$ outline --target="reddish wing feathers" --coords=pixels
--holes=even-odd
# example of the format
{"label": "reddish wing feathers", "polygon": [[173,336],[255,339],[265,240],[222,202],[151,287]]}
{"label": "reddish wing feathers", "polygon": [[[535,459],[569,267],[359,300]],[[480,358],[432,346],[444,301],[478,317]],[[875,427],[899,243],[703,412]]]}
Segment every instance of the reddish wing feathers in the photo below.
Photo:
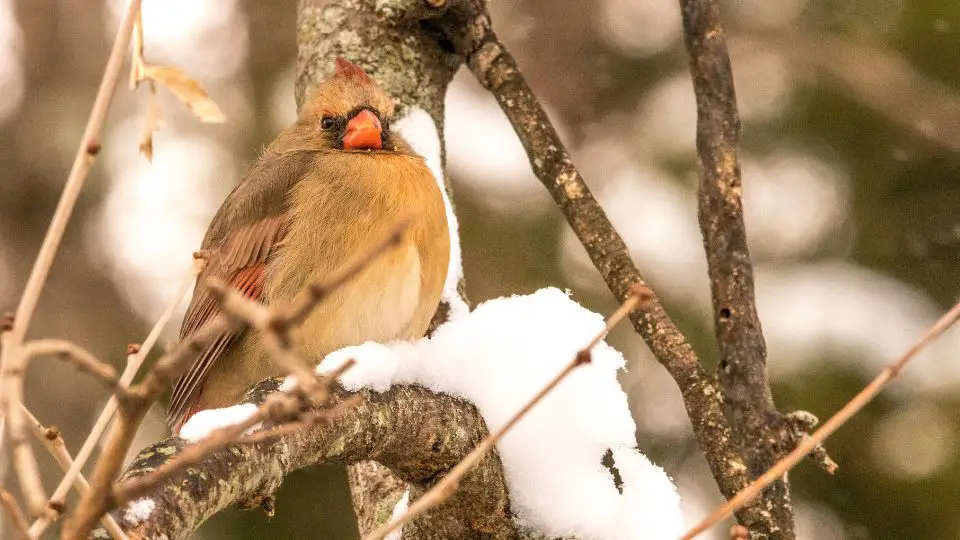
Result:
{"label": "reddish wing feathers", "polygon": [[[198,277],[196,290],[181,329],[181,340],[185,339],[220,313],[217,300],[205,285],[206,280],[213,277],[223,280],[249,298],[262,300],[265,264],[272,249],[283,236],[283,223],[281,217],[272,217],[237,229],[228,234],[219,247],[209,250],[210,258],[207,269]],[[194,407],[202,390],[205,377],[216,360],[243,332],[235,331],[220,336],[206,349],[183,376],[175,384],[168,410],[168,422],[176,433],[185,420],[195,412]]]}

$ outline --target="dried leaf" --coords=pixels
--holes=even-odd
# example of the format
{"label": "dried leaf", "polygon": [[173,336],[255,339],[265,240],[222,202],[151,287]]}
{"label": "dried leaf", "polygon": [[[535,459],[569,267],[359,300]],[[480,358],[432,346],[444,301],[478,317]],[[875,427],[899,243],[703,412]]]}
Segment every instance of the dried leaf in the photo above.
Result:
{"label": "dried leaf", "polygon": [[162,109],[157,98],[155,84],[151,81],[148,97],[145,121],[139,145],[140,152],[145,156],[147,160],[152,162],[153,152],[153,134],[159,129],[162,118]]}
{"label": "dried leaf", "polygon": [[218,107],[209,97],[205,90],[194,80],[189,78],[179,68],[170,66],[155,66],[143,64],[142,71],[144,77],[157,82],[166,87],[192,111],[201,121],[211,123],[221,123],[225,121],[225,117]]}

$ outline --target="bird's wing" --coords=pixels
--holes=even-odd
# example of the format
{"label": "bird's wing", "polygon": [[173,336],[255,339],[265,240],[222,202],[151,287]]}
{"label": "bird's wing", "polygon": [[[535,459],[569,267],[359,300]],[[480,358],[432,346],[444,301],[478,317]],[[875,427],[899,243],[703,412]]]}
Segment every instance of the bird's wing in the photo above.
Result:
{"label": "bird's wing", "polygon": [[[180,340],[186,339],[221,312],[215,296],[206,284],[209,278],[218,278],[251,299],[264,302],[263,291],[266,263],[287,230],[286,195],[308,164],[307,160],[266,155],[226,200],[212,222],[202,246],[206,253],[208,265],[198,277],[194,294],[181,327]],[[201,392],[206,375],[216,361],[245,331],[241,329],[227,332],[217,337],[200,355],[187,372],[180,377],[174,386],[167,414],[167,420],[175,434],[189,416]]]}
{"label": "bird's wing", "polygon": [[[276,216],[242,227],[228,235],[223,244],[207,252],[208,266],[198,277],[196,288],[181,329],[180,340],[186,339],[220,313],[219,305],[215,296],[206,284],[210,278],[218,278],[247,297],[262,302],[265,264],[272,248],[279,240],[282,234],[282,217]],[[241,334],[243,330],[233,330],[220,335],[204,351],[184,375],[179,378],[174,387],[168,410],[168,422],[177,429],[201,390],[204,378],[215,361]]]}

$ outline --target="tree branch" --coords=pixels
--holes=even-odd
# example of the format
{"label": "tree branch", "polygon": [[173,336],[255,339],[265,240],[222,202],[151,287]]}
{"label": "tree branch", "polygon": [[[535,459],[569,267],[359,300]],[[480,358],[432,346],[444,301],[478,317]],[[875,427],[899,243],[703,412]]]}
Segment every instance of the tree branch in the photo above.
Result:
{"label": "tree branch", "polygon": [[[152,328],[142,344],[138,345],[134,344],[128,345],[127,365],[120,377],[120,384],[125,387],[132,382],[151,349],[159,338],[161,332],[172,317],[177,307],[206,263],[202,258],[195,257],[190,271],[183,279],[176,293]],[[117,410],[119,402],[116,396],[111,396],[82,445],[78,453],[51,497],[51,501],[60,501],[65,499],[70,487],[77,479],[82,478],[82,469]],[[31,525],[30,533],[39,537],[60,513],[45,512]]]}
{"label": "tree branch", "polygon": [[[46,427],[35,418],[30,411],[24,407],[23,412],[31,426],[36,438],[41,441],[60,466],[66,472],[73,466],[74,462],[57,427]],[[111,516],[106,515],[101,518],[101,523],[111,538],[119,540],[126,539],[126,535],[120,530],[119,526]],[[89,489],[89,483],[81,473],[74,478],[73,484],[78,493],[83,494]],[[48,510],[43,516],[60,513],[53,508],[61,508],[66,505],[64,499],[51,499]],[[42,533],[27,530],[25,537],[36,538]]]}
{"label": "tree branch", "polygon": [[[208,455],[204,460],[161,482],[153,493],[132,503],[151,511],[141,513],[122,508],[112,514],[129,535],[140,538],[185,538],[213,514],[233,505],[255,507],[275,493],[288,473],[317,464],[354,464],[375,458],[421,494],[468,454],[487,434],[486,426],[474,406],[458,398],[437,394],[417,386],[396,386],[383,394],[365,390],[353,394],[335,387],[325,408],[332,408],[352,397],[359,401],[327,422],[300,430],[286,432],[268,442],[235,444]],[[509,517],[507,492],[498,456],[492,452],[464,477],[458,494],[424,516],[430,522],[429,538],[519,537]],[[157,469],[189,445],[185,440],[175,436],[144,449],[123,476],[120,484]],[[282,377],[261,382],[249,392],[243,402],[259,404],[282,385]]]}
{"label": "tree branch", "polygon": [[683,536],[681,540],[690,540],[729,515],[736,508],[760,494],[764,489],[782,477],[806,456],[816,451],[822,442],[861,410],[893,380],[898,376],[910,360],[940,336],[960,319],[960,302],[938,320],[914,345],[895,362],[889,365],[815,432],[801,441],[793,450],[738,494],[712,512]]}
{"label": "tree branch", "polygon": [[[766,350],[755,302],[753,272],[743,217],[741,173],[738,152],[741,128],[730,61],[717,0],[680,0],[685,40],[697,106],[696,141],[699,161],[700,183],[698,198],[699,221],[707,259],[714,311],[715,332],[720,351],[718,375],[723,392],[725,409],[751,478],[759,476],[790,450],[796,437],[794,433],[796,423],[787,421],[775,408],[766,369]],[[765,538],[791,539],[796,536],[788,481],[783,475],[758,500],[769,518],[759,522],[743,520],[753,534]]]}

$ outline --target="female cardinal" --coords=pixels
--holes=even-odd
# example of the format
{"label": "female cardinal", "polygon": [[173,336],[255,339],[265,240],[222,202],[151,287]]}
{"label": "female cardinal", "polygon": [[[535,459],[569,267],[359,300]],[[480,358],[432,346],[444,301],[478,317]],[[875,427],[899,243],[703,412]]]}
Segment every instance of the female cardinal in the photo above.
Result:
{"label": "female cardinal", "polygon": [[[201,243],[208,256],[207,268],[198,276],[196,288],[181,328],[180,339],[187,338],[219,312],[218,302],[204,282],[216,276],[247,296],[268,304],[292,299],[304,286],[328,276],[358,251],[387,236],[401,214],[414,216],[400,247],[381,256],[324,301],[293,334],[295,350],[305,361],[315,363],[334,350],[368,341],[386,341],[422,337],[438,305],[448,266],[450,242],[441,190],[425,163],[403,138],[389,129],[395,112],[392,99],[366,73],[348,61],[338,57],[333,75],[319,86],[302,109],[296,122],[277,137],[221,206]],[[254,382],[279,374],[254,332],[239,330],[219,335],[174,386],[167,418],[175,434],[195,411],[235,404]]]}

